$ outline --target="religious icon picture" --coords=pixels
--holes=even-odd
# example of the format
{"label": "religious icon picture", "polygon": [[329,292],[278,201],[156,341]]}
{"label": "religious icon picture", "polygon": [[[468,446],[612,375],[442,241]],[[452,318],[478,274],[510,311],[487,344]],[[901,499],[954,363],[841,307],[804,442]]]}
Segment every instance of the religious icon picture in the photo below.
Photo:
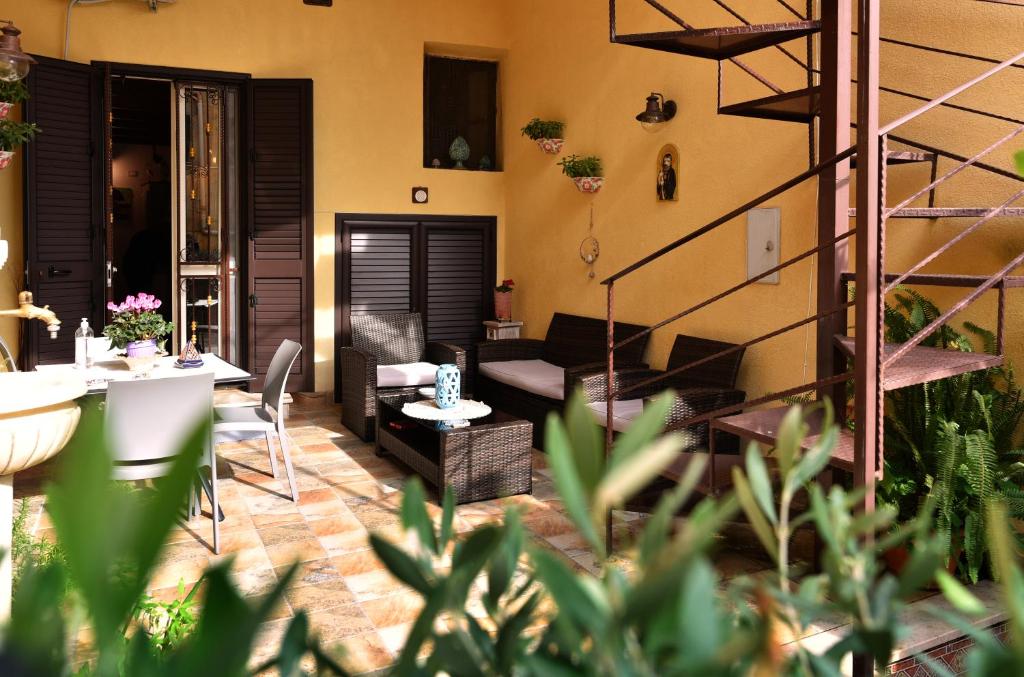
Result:
{"label": "religious icon picture", "polygon": [[678,185],[677,178],[679,153],[677,148],[671,144],[666,144],[659,152],[657,158],[656,193],[659,201],[678,201]]}

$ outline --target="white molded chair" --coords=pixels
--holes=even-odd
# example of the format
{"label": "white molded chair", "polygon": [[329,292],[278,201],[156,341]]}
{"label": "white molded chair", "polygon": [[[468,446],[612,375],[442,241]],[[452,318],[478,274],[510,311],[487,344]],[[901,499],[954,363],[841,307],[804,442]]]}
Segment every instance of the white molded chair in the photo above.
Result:
{"label": "white molded chair", "polygon": [[[113,479],[131,481],[159,478],[167,474],[183,444],[201,422],[211,417],[214,374],[210,372],[184,376],[126,381],[113,381],[109,383],[106,398],[106,434],[114,459]],[[200,466],[210,468],[210,485],[211,515],[218,516],[220,512],[217,492],[216,467],[211,438],[207,437]],[[216,517],[213,521],[213,551],[219,554],[219,526]],[[194,496],[190,498],[189,519],[199,511]]]}
{"label": "white molded chair", "polygon": [[272,438],[275,433],[279,439],[292,498],[297,503],[299,498],[289,451],[289,445],[285,429],[285,415],[282,402],[288,374],[301,349],[300,343],[285,339],[276,351],[268,369],[260,405],[245,407],[216,407],[213,430],[216,441],[227,441],[225,433],[240,432],[263,432],[266,438],[272,475],[278,477],[276,454]]}

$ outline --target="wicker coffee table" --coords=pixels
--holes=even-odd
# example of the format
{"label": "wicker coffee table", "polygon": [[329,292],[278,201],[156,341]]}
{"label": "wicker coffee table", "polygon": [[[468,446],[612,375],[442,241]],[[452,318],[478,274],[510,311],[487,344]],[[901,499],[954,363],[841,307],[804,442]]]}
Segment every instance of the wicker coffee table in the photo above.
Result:
{"label": "wicker coffee table", "polygon": [[419,393],[384,394],[378,397],[376,449],[378,455],[391,454],[414,470],[442,494],[446,485],[452,488],[458,504],[532,492],[532,423],[494,409],[489,416],[470,421],[470,426],[437,431],[434,422],[414,419],[402,414],[403,404],[424,399]]}

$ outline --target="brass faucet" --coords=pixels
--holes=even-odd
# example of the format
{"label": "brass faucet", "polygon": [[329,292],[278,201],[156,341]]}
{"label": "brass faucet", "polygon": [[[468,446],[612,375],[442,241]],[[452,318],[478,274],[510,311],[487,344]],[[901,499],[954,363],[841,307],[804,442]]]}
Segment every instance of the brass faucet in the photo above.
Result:
{"label": "brass faucet", "polygon": [[45,323],[50,334],[51,339],[55,339],[60,328],[61,322],[53,311],[49,309],[48,305],[41,308],[33,305],[33,296],[31,292],[23,291],[18,296],[19,307],[16,309],[4,310],[0,311],[0,317],[16,317],[29,320],[34,319],[39,319]]}

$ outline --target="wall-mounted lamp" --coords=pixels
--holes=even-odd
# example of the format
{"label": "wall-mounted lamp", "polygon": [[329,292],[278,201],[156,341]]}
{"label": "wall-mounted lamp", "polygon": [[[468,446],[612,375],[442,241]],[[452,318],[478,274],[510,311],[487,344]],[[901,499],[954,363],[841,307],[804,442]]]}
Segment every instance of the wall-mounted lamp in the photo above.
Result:
{"label": "wall-mounted lamp", "polygon": [[0,80],[7,81],[15,81],[23,79],[27,74],[31,65],[36,61],[23,51],[20,44],[20,37],[21,31],[14,26],[12,21],[6,19],[3,26],[0,30]]}
{"label": "wall-mounted lamp", "polygon": [[645,130],[650,131],[656,131],[659,125],[672,119],[675,115],[677,111],[677,104],[672,100],[666,100],[661,93],[653,92],[646,99],[646,107],[644,111],[635,116]]}

